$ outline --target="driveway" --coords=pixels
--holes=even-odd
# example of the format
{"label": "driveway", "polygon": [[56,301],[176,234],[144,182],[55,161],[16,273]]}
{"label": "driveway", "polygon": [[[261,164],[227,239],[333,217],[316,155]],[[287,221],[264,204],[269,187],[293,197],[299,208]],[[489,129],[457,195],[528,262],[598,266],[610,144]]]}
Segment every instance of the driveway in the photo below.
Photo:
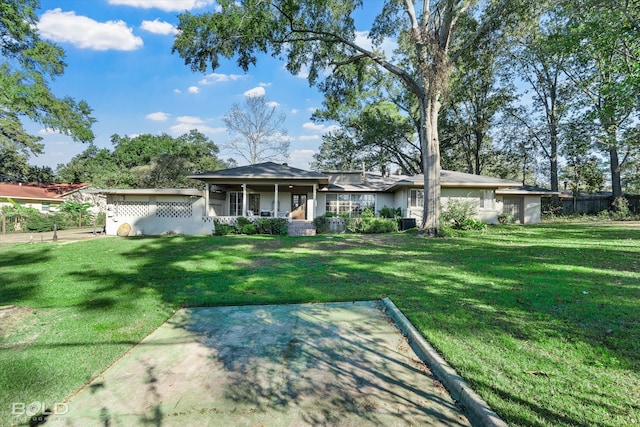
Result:
{"label": "driveway", "polygon": [[[8,233],[4,234],[0,233],[0,244],[21,243],[53,242],[54,233],[52,232],[32,233],[23,232],[19,233]],[[71,242],[75,241],[99,238],[105,238],[109,236],[98,233],[101,229],[101,227],[97,227],[97,233],[93,234],[93,228],[88,228],[64,230],[58,230],[56,233],[58,238],[58,242]]]}
{"label": "driveway", "polygon": [[59,413],[49,417],[46,424],[78,426],[133,426],[137,425],[180,426],[469,426],[468,419],[427,367],[415,354],[393,322],[380,309],[379,302],[199,308],[182,309],[58,409]]}

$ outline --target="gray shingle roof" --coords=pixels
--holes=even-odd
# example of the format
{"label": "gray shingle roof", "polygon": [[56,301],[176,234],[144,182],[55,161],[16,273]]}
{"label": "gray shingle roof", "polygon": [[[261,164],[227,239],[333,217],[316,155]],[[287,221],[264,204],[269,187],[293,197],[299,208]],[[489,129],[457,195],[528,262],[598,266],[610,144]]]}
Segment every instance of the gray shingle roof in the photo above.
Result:
{"label": "gray shingle roof", "polygon": [[232,168],[216,171],[202,173],[188,176],[188,178],[197,179],[222,179],[226,178],[231,179],[289,179],[318,180],[326,182],[328,177],[324,174],[300,169],[283,164],[272,162],[266,162],[257,164]]}

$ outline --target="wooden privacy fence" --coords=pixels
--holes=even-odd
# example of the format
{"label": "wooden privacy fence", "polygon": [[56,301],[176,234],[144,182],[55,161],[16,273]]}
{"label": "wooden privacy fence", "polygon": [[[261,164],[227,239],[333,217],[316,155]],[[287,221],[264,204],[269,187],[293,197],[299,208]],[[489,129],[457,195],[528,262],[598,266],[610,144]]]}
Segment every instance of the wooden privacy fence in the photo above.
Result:
{"label": "wooden privacy fence", "polygon": [[[611,196],[580,196],[576,197],[565,197],[561,198],[562,214],[571,214],[575,213],[586,214],[597,214],[600,212],[608,210],[612,210],[612,204],[615,199]],[[625,195],[624,197],[629,201],[629,208],[632,213],[640,213],[640,195]]]}

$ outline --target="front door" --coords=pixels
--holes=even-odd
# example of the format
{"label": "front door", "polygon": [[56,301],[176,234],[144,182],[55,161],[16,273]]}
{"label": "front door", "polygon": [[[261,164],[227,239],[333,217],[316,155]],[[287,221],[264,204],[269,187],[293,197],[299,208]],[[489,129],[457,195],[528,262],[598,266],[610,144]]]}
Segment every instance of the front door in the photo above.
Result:
{"label": "front door", "polygon": [[306,220],[306,216],[307,194],[292,194],[292,201],[291,218],[295,220]]}

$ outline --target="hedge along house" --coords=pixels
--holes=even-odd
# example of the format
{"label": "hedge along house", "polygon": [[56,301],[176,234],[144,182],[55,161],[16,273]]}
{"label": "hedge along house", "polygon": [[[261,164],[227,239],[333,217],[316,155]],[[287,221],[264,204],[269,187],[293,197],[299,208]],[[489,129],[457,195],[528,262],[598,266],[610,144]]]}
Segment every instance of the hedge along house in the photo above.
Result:
{"label": "hedge along house", "polygon": [[[170,232],[184,234],[210,234],[214,227],[214,219],[222,223],[233,223],[237,217],[257,218],[262,217],[286,218],[290,223],[290,230],[304,224],[308,227],[314,218],[329,213],[342,216],[360,215],[367,206],[377,213],[385,207],[399,209],[402,217],[415,219],[419,225],[424,204],[422,176],[386,175],[356,171],[313,172],[291,167],[286,164],[269,162],[192,175],[188,177],[205,183],[205,190],[181,189],[95,190],[107,196],[107,216],[106,233],[116,235],[161,234]],[[518,182],[451,171],[442,171],[441,180],[443,209],[453,199],[467,201],[476,206],[478,218],[484,222],[496,223],[500,214],[509,212],[522,224],[531,224],[540,222],[541,197],[552,195],[548,190],[521,186]]]}

